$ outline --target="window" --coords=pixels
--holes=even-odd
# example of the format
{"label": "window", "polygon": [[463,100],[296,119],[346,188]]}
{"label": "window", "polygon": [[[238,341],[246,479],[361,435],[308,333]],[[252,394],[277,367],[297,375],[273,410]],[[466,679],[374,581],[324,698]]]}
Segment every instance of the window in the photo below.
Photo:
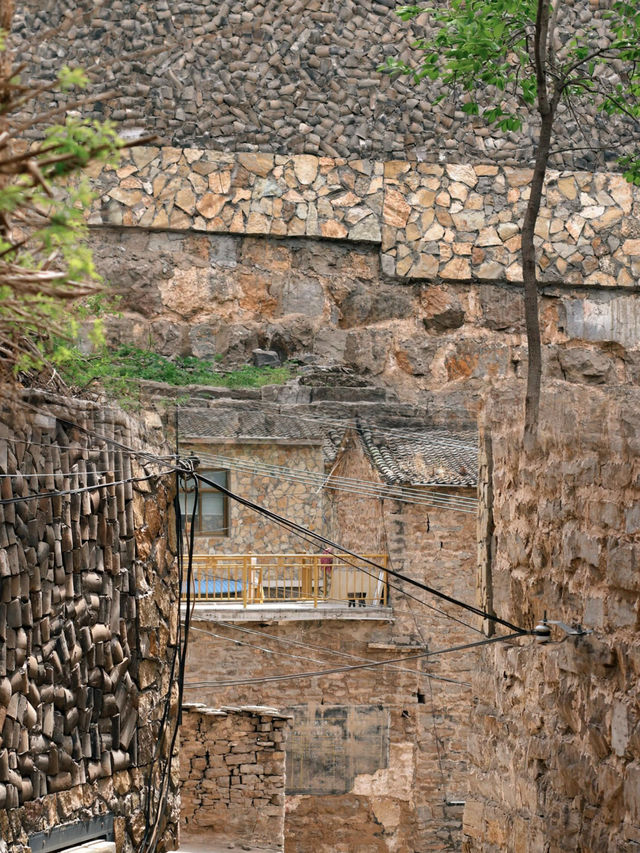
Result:
{"label": "window", "polygon": [[[198,534],[218,535],[223,536],[229,535],[228,508],[228,501],[226,496],[208,484],[200,482],[199,489],[199,500],[196,514],[195,531]],[[185,516],[186,525],[190,524],[193,510],[194,494],[193,484],[191,482],[182,495],[182,509]],[[198,473],[223,487],[228,489],[228,472],[223,470],[214,470],[198,469]]]}

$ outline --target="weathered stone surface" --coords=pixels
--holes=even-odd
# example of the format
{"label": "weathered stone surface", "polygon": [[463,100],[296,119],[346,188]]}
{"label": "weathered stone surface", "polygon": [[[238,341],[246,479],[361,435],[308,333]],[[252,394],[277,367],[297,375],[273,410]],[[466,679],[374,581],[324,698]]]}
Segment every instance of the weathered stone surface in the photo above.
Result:
{"label": "weathered stone surface", "polygon": [[[638,746],[632,733],[637,725],[639,644],[636,581],[630,567],[636,559],[636,537],[627,531],[621,507],[638,505],[638,481],[632,472],[636,451],[631,447],[640,405],[638,389],[583,386],[555,381],[543,387],[537,448],[526,454],[518,440],[523,428],[518,404],[523,387],[504,383],[488,399],[486,426],[491,437],[492,463],[487,470],[495,529],[489,532],[495,549],[489,569],[494,608],[518,625],[535,624],[545,610],[570,625],[586,623],[594,628],[593,635],[572,638],[553,626],[550,644],[502,643],[482,655],[482,667],[473,680],[479,701],[478,730],[471,737],[470,793],[465,808],[464,847],[472,853],[502,849],[532,851],[539,849],[626,849],[640,827],[638,804]],[[539,803],[550,804],[543,816]]]}
{"label": "weathered stone surface", "polygon": [[213,709],[201,704],[186,704],[183,708],[183,724],[181,730],[180,796],[181,830],[183,838],[200,837],[205,833],[210,843],[223,842],[232,846],[282,848],[284,841],[285,746],[292,718],[279,713],[274,709],[256,707]]}
{"label": "weathered stone surface", "polygon": [[[342,160],[304,155],[275,158],[259,152],[230,155],[196,149],[182,152],[185,162],[177,173],[166,172],[164,149],[151,149],[148,157],[139,158],[142,168],[132,158],[119,170],[107,167],[93,179],[108,204],[96,204],[89,221],[147,227],[286,237],[321,237],[331,240],[367,241],[381,244],[383,270],[389,275],[412,279],[521,281],[520,227],[528,193],[527,171],[496,166],[495,181],[479,175],[471,165],[449,164],[445,169],[397,161],[385,170],[383,162]],[[639,191],[623,195],[618,174],[562,176],[549,171],[546,194],[535,231],[540,244],[539,279],[546,282],[632,287],[640,275],[635,218],[622,215],[625,209],[639,210]],[[200,175],[211,167],[207,184]],[[614,192],[621,198],[624,208],[614,201]]]}
{"label": "weathered stone surface", "polygon": [[[88,116],[114,118],[129,139],[152,133],[172,148],[165,165],[180,164],[180,148],[243,152],[247,171],[263,176],[270,168],[262,153],[354,159],[361,163],[360,175],[368,176],[367,157],[391,161],[389,175],[402,175],[402,159],[419,162],[426,175],[442,174],[441,153],[460,166],[460,175],[473,186],[478,178],[495,177],[495,163],[528,164],[532,162],[535,122],[526,120],[521,134],[505,133],[452,107],[440,80],[422,80],[419,95],[410,79],[381,77],[375,69],[389,57],[403,56],[413,40],[434,36],[433,23],[421,18],[415,22],[400,21],[387,1],[361,0],[346,16],[341,6],[307,4],[300,6],[289,0],[276,7],[248,2],[237,8],[209,8],[198,0],[190,0],[170,7],[151,5],[143,20],[134,0],[94,7],[75,2],[68,8],[73,19],[69,29],[60,29],[62,10],[31,0],[18,5],[14,30],[16,52],[33,68],[36,79],[47,79],[52,67],[63,64],[86,68],[95,52],[119,57],[122,91],[111,95],[111,68],[95,76],[96,94],[109,89],[109,97],[85,108]],[[575,148],[576,125],[574,117],[564,112],[554,129],[558,152],[552,155],[553,167],[592,170],[607,166],[603,155]],[[579,27],[597,26],[601,38],[603,21],[592,16],[603,7],[567,4],[558,22],[560,44]],[[586,103],[579,117],[586,135],[602,135],[595,104]],[[614,116],[608,118],[610,140],[604,143],[612,150],[629,135],[629,126]],[[44,109],[74,98],[47,91],[39,107]],[[178,38],[183,52],[177,68],[166,55]],[[48,32],[47,41],[34,45],[29,35],[42,29]],[[143,164],[150,155],[136,149],[136,161]],[[631,134],[628,151],[638,140]],[[142,61],[138,51],[147,50]]]}

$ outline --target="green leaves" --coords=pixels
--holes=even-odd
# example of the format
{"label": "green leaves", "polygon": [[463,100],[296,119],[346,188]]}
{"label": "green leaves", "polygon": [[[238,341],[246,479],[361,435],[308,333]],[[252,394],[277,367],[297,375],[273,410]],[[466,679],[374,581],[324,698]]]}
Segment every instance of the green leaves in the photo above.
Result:
{"label": "green leaves", "polygon": [[[395,11],[404,22],[427,14],[433,35],[415,40],[412,45],[418,60],[413,63],[389,56],[379,70],[385,73],[407,75],[416,83],[426,79],[437,83],[438,100],[447,95],[461,101],[460,107],[467,115],[480,118],[504,132],[519,132],[530,112],[555,109],[562,99],[571,99],[573,111],[579,99],[585,99],[609,115],[624,114],[631,119],[640,120],[640,4],[635,0],[614,0],[609,10],[594,10],[592,23],[580,21],[580,27],[567,38],[542,40],[540,56],[535,56],[537,11],[546,0],[444,0],[437,6],[403,5]],[[632,157],[624,172],[628,180],[637,181],[635,161]],[[561,2],[557,10],[559,33],[567,22],[562,19],[564,8]],[[598,20],[606,23],[607,33],[603,32]],[[553,5],[549,3],[548,12],[553,14]]]}
{"label": "green leaves", "polygon": [[88,77],[82,69],[69,67],[64,65],[58,73],[58,82],[60,90],[64,92],[74,88],[85,88],[88,83]]}

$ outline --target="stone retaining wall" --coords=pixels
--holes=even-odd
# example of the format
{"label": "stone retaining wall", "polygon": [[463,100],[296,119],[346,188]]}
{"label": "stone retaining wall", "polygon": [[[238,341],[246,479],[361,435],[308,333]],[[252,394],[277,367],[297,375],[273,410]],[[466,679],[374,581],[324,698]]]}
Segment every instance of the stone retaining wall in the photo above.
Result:
{"label": "stone retaining wall", "polygon": [[[93,167],[94,185],[100,196],[88,222],[155,229],[285,237],[306,237],[372,242],[381,246],[384,275],[435,281],[523,281],[519,256],[521,227],[531,174],[529,170],[487,165],[440,165],[399,161],[348,160],[263,153],[225,154],[205,150],[149,147],[130,150],[118,167]],[[628,288],[636,286],[640,275],[640,192],[615,173],[549,173],[537,229],[540,280],[545,283],[565,283]]]}
{"label": "stone retaining wall", "polygon": [[539,450],[527,456],[521,450],[521,390],[502,386],[491,396],[485,419],[492,438],[493,519],[495,526],[495,554],[489,559],[495,609],[499,615],[531,629],[547,610],[548,619],[586,627],[592,633],[582,638],[569,637],[558,627],[552,626],[552,642],[540,646],[531,637],[512,644],[497,645],[483,654],[473,684],[478,700],[469,750],[471,763],[470,792],[464,814],[465,852],[470,853],[536,853],[540,850],[627,853],[640,845],[640,721],[638,684],[640,675],[638,537],[640,531],[639,446],[637,426],[640,403],[638,389],[586,389],[564,383],[543,385]]}
{"label": "stone retaining wall", "polygon": [[[462,112],[460,102],[438,101],[445,90],[440,82],[424,81],[416,88],[404,77],[393,79],[376,71],[388,55],[410,60],[409,44],[429,32],[426,19],[407,26],[394,14],[395,0],[246,0],[236,5],[227,0],[138,3],[133,0],[101,3],[75,0],[62,6],[52,0],[29,0],[18,5],[14,30],[19,58],[47,80],[65,64],[87,68],[93,80],[92,92],[116,88],[116,94],[94,108],[96,117],[113,119],[132,131],[157,133],[164,143],[229,150],[392,159],[530,164],[536,120],[525,124],[522,134],[503,133]],[[554,160],[571,168],[592,168],[612,161],[613,151],[584,151],[593,138],[599,148],[608,136],[614,151],[638,138],[632,123],[599,114],[585,98],[580,103],[580,127],[574,115],[562,108],[555,128],[558,144]],[[592,24],[602,33],[602,1],[571,0],[563,5],[558,23],[558,42],[566,40],[566,31]],[[54,93],[46,92],[46,109],[59,100]]]}
{"label": "stone retaining wall", "polygon": [[[174,545],[167,531],[171,519],[172,481],[157,468],[92,434],[141,448],[142,428],[120,412],[93,404],[26,392],[9,405],[3,397],[0,426],[0,676],[0,848],[16,853],[27,851],[30,834],[110,812],[114,817],[118,852],[139,850],[144,831],[150,762],[156,746],[164,700],[169,694],[169,658],[175,645],[178,613]],[[159,839],[160,849],[172,849],[177,834],[176,793],[170,788]],[[87,489],[70,495],[65,490]],[[166,748],[159,758],[164,766]]]}
{"label": "stone retaining wall", "polygon": [[226,707],[216,710],[196,703],[183,705],[183,721],[180,734],[181,826],[183,836],[197,836],[230,844],[282,850],[284,842],[285,744],[291,718],[267,707]]}

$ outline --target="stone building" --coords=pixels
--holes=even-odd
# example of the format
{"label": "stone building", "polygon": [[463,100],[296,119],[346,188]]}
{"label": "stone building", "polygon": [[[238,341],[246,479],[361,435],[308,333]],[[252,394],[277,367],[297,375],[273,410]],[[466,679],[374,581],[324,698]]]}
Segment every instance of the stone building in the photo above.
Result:
{"label": "stone building", "polygon": [[0,422],[0,850],[13,852],[66,850],[78,842],[101,838],[113,842],[118,853],[146,850],[143,840],[147,826],[157,826],[158,851],[176,847],[178,802],[171,778],[163,798],[149,798],[167,766],[169,742],[161,737],[161,717],[166,706],[169,730],[174,726],[177,710],[169,670],[178,645],[178,582],[171,531],[174,477],[148,455],[151,436],[142,426],[115,409],[35,392],[17,393],[11,401],[4,388]]}
{"label": "stone building", "polygon": [[[473,639],[474,628],[446,618],[452,608],[362,562],[327,551],[312,541],[303,541],[232,500],[216,512],[227,520],[224,531],[212,536],[204,526],[196,539],[196,561],[188,678],[198,698],[216,706],[275,705],[293,716],[287,747],[285,850],[350,850],[365,842],[370,850],[446,849],[457,843],[466,784],[464,750],[470,695],[468,681],[474,654],[457,654],[454,659],[420,658],[427,651]],[[179,421],[183,452],[193,450],[200,459],[200,471],[214,465],[229,489],[406,576],[438,586],[449,594],[473,601],[475,585],[475,435],[405,427],[403,431],[367,423],[353,429],[316,409],[314,418],[295,408],[281,412],[222,400],[206,409],[182,409]],[[379,661],[398,658],[395,666],[349,670],[349,665]],[[224,822],[219,818],[209,821],[209,831],[224,835]],[[269,678],[283,671],[294,673],[294,679],[271,683]],[[209,515],[203,508],[199,522],[215,517],[215,498]],[[321,671],[338,667],[338,672],[324,676]],[[184,829],[191,830],[187,812]]]}

